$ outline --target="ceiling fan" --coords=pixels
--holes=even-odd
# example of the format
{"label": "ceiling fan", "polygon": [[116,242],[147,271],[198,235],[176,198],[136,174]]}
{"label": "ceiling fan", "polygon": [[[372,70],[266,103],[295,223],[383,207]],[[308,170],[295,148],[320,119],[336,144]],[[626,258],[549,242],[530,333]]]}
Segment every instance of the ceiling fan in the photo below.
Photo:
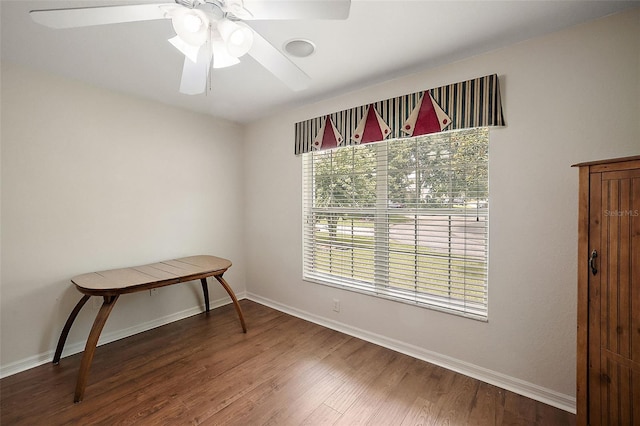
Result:
{"label": "ceiling fan", "polygon": [[193,95],[205,92],[211,68],[222,68],[237,64],[243,55],[248,54],[293,90],[299,91],[308,87],[311,78],[280,51],[249,26],[245,21],[264,20],[347,19],[351,0],[176,0],[172,3],[140,4],[42,10],[29,11],[31,18],[38,23],[54,29],[59,29],[151,20],[170,19],[177,35],[168,41],[185,55],[180,88],[181,93]]}

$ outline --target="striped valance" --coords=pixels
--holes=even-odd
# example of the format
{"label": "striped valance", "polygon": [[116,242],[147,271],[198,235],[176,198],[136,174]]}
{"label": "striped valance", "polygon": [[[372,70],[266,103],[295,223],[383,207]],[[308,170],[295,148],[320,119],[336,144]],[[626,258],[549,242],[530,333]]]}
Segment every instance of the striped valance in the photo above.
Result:
{"label": "striped valance", "polygon": [[504,121],[501,104],[498,75],[487,76],[376,102],[304,121],[295,124],[295,155],[316,150],[374,142],[389,139],[407,137],[450,130],[490,126],[504,126]]}

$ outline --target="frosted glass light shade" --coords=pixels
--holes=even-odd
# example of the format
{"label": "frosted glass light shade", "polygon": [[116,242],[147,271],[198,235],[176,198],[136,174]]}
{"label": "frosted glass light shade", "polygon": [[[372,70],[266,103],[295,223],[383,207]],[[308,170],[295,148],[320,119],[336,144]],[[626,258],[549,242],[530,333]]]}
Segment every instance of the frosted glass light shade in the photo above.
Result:
{"label": "frosted glass light shade", "polygon": [[205,43],[209,35],[209,21],[205,13],[197,9],[188,9],[184,8],[175,11],[172,17],[172,25],[177,35],[185,42],[191,45],[199,47]]}
{"label": "frosted glass light shade", "polygon": [[234,56],[230,55],[223,40],[219,39],[212,39],[213,55],[213,68],[217,69],[222,68],[228,67],[239,63],[240,62],[238,58]]}
{"label": "frosted glass light shade", "polygon": [[242,56],[249,51],[253,43],[253,32],[249,27],[242,23],[234,22],[225,18],[218,22],[217,27],[224,41],[229,54],[237,58]]}

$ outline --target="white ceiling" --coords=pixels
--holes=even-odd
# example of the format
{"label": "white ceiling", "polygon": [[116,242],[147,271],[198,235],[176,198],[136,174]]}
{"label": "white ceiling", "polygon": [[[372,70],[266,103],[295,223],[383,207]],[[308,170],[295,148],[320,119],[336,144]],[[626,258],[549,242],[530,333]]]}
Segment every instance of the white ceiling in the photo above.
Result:
{"label": "white ceiling", "polygon": [[293,38],[311,39],[317,46],[316,53],[307,58],[293,58],[294,62],[312,78],[311,86],[303,92],[293,92],[250,57],[245,55],[240,64],[230,68],[213,70],[211,77],[212,89],[207,94],[191,96],[179,93],[183,56],[166,41],[175,35],[169,20],[128,23],[61,30],[54,30],[33,23],[28,14],[29,10],[76,7],[166,2],[168,0],[95,0],[73,1],[62,0],[26,1],[1,0],[1,60],[17,63],[110,89],[243,123],[257,119],[282,109],[315,101],[386,80],[488,51],[640,5],[640,1],[530,1],[522,0],[500,1],[406,1],[352,0],[350,17],[344,21],[252,21],[251,26],[280,50],[284,43]]}

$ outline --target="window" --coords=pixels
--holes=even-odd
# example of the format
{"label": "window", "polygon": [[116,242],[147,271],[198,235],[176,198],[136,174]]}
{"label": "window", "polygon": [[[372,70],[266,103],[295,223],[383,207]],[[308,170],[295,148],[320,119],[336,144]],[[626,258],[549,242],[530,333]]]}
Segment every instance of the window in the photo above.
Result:
{"label": "window", "polygon": [[487,318],[488,212],[488,128],[441,133],[303,154],[303,276],[307,280],[481,319]]}

